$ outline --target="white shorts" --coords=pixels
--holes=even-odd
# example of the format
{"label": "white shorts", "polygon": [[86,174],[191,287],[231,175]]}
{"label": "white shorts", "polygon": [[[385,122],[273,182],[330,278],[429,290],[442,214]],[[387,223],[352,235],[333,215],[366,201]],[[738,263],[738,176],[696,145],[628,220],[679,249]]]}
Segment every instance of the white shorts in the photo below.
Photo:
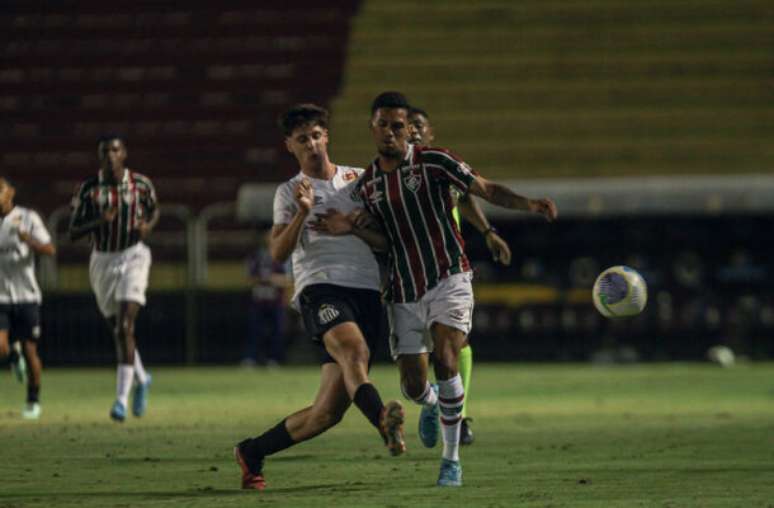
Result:
{"label": "white shorts", "polygon": [[471,271],[452,275],[440,281],[438,285],[421,297],[418,302],[390,304],[388,310],[390,321],[390,348],[393,359],[397,359],[401,355],[433,352],[433,343],[430,334],[425,332],[435,323],[443,324],[459,330],[467,335],[471,332],[474,302]]}
{"label": "white shorts", "polygon": [[120,302],[135,302],[144,306],[147,300],[145,295],[148,284],[150,267],[152,262],[150,249],[141,242],[120,252],[103,252],[93,251],[90,258],[89,273],[91,286],[95,295],[100,312],[107,318],[114,316],[118,313]]}

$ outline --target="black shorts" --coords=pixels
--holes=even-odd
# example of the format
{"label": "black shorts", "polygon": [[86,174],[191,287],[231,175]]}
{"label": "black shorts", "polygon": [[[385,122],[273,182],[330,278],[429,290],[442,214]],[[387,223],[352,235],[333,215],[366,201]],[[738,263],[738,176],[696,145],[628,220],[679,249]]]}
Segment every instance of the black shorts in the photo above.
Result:
{"label": "black shorts", "polygon": [[[323,346],[322,338],[327,331],[341,323],[348,322],[353,322],[358,325],[372,354],[376,351],[379,344],[386,342],[388,329],[386,311],[382,304],[380,292],[376,290],[360,289],[327,284],[314,284],[304,288],[299,296],[301,312],[306,330],[312,337],[313,341]],[[334,362],[335,360],[326,352],[322,359],[322,363]]]}
{"label": "black shorts", "polygon": [[27,340],[38,341],[41,335],[40,316],[40,305],[36,303],[23,303],[21,304],[0,304],[0,330],[8,330],[10,341]]}

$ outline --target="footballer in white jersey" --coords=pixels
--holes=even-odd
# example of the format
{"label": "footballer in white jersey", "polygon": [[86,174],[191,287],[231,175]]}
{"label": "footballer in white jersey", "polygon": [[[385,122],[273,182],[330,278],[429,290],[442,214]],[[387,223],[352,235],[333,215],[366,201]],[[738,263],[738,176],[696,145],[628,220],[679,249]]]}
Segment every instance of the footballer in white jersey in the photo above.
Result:
{"label": "footballer in white jersey", "polygon": [[37,419],[40,415],[40,393],[42,365],[37,350],[37,344],[41,336],[40,316],[41,292],[35,276],[35,254],[52,256],[56,253],[50,235],[36,211],[14,205],[14,199],[16,190],[8,178],[0,177],[0,360],[8,358],[20,381],[27,377],[27,401],[21,415],[27,419]]}
{"label": "footballer in white jersey", "polygon": [[[321,235],[316,229],[326,218],[328,210],[338,209],[349,212],[359,208],[352,191],[361,170],[332,164],[328,156],[328,111],[311,104],[300,104],[286,111],[280,119],[288,151],[294,155],[301,169],[299,175],[279,187],[274,200],[274,219],[269,248],[273,261],[283,262],[292,256],[295,287],[294,305],[301,312],[307,332],[323,349],[320,389],[312,405],[287,417],[262,435],[242,441],[234,449],[236,459],[242,471],[242,488],[260,490],[266,487],[263,468],[266,457],[316,436],[337,424],[353,402],[376,429],[392,454],[399,455],[405,450],[402,428],[404,416],[402,406],[396,400],[383,404],[378,392],[368,377],[371,351],[378,342],[386,339],[386,316],[379,289],[380,279],[378,265],[368,245],[377,240],[372,232],[351,226],[338,237]],[[344,220],[338,226],[350,226]]]}

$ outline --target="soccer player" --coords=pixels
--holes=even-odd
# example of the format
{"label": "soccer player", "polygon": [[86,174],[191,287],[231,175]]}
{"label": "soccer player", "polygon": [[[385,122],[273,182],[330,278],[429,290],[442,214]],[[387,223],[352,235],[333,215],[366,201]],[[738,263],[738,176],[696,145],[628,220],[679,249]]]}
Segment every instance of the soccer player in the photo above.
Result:
{"label": "soccer player", "polygon": [[[35,211],[14,205],[14,199],[16,190],[7,177],[0,177],[0,358],[11,357],[11,363],[17,365],[17,376],[23,381],[22,366],[25,361],[29,369],[27,376],[27,400],[21,416],[26,419],[39,419],[41,412],[40,395],[42,364],[37,351],[37,345],[41,335],[40,317],[41,293],[35,275],[35,255],[54,256],[55,250],[51,238],[40,217]],[[23,358],[16,347],[21,342]],[[9,349],[9,341],[15,346]]]}
{"label": "soccer player", "polygon": [[[371,131],[379,154],[358,181],[358,191],[365,207],[388,237],[391,251],[391,274],[387,297],[390,303],[391,327],[391,351],[399,366],[402,390],[408,398],[431,409],[438,403],[444,444],[438,486],[462,486],[462,470],[459,459],[459,436],[464,391],[458,371],[460,350],[467,344],[473,309],[472,274],[459,230],[452,216],[454,204],[451,188],[463,195],[470,193],[501,207],[538,213],[553,221],[557,215],[556,205],[549,198],[529,199],[516,194],[506,187],[488,180],[472,172],[469,166],[445,149],[411,146],[408,120],[409,104],[404,95],[397,92],[384,92],[373,101],[371,111]],[[428,354],[435,351],[434,368],[440,391],[436,394],[427,380]],[[326,220],[338,219],[347,215],[329,213]],[[425,340],[424,329],[430,329],[432,341]],[[432,423],[431,419],[422,419],[419,424]]]}
{"label": "soccer player", "polygon": [[299,104],[281,115],[280,122],[288,151],[294,155],[300,167],[300,173],[278,188],[275,195],[273,225],[269,247],[274,261],[283,262],[292,256],[295,291],[292,301],[295,308],[300,310],[306,329],[316,343],[322,346],[323,355],[319,391],[312,405],[289,416],[257,438],[241,441],[235,449],[235,456],[242,470],[242,488],[264,490],[263,465],[265,457],[317,436],[337,424],[353,402],[379,432],[392,455],[400,455],[405,449],[402,432],[403,408],[396,400],[383,405],[380,395],[368,377],[371,350],[386,334],[386,316],[381,302],[379,270],[368,243],[387,248],[383,236],[356,227],[338,231],[342,236],[333,237],[319,233],[316,229],[324,219],[317,219],[329,208],[336,208],[346,213],[361,206],[353,191],[357,180],[363,170],[334,164],[328,157],[328,111],[312,104]]}
{"label": "soccer player", "polygon": [[73,198],[69,237],[74,241],[88,235],[93,246],[89,266],[90,281],[99,309],[113,332],[117,354],[117,376],[116,399],[109,414],[114,421],[123,422],[126,417],[129,394],[134,383],[132,411],[137,418],[145,413],[151,377],[145,370],[136,344],[135,322],[140,309],[146,302],[146,292],[151,264],[151,252],[144,242],[158,223],[160,212],[154,188],[149,178],[126,167],[127,149],[125,140],[117,135],[108,135],[98,141],[97,150],[100,167],[97,175],[89,178],[78,188]]}
{"label": "soccer player", "polygon": [[[458,228],[461,232],[461,217],[468,221],[484,236],[486,244],[492,254],[494,260],[506,266],[510,265],[511,252],[507,243],[490,224],[479,205],[476,199],[466,194],[457,198],[458,205],[454,208],[452,213]],[[459,357],[459,370],[462,380],[465,397],[463,404],[460,431],[460,444],[469,445],[473,443],[474,438],[471,426],[472,418],[467,416],[467,409],[470,397],[470,384],[473,362],[473,355],[472,346],[468,344],[461,349]],[[415,145],[432,146],[435,138],[429,115],[424,109],[414,106],[410,108],[408,117],[410,134],[410,142]],[[420,432],[420,438],[426,447],[434,447],[438,436],[437,431],[427,435]],[[424,410],[422,418],[438,419],[437,411],[431,410]],[[420,429],[435,430],[437,426],[425,425]]]}

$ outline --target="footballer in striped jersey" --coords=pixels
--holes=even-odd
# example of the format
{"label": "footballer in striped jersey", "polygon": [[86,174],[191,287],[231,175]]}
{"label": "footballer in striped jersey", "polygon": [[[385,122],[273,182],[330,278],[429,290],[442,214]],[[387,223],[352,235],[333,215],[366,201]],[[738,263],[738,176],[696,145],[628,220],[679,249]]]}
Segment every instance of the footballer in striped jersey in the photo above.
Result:
{"label": "footballer in striped jersey", "polygon": [[89,266],[90,281],[100,311],[113,331],[118,356],[116,398],[109,414],[113,420],[123,422],[126,417],[129,395],[134,383],[132,413],[139,417],[145,413],[151,377],[145,370],[136,345],[135,322],[140,309],[146,302],[146,293],[151,263],[151,253],[144,241],[158,223],[160,212],[154,188],[149,178],[126,167],[127,150],[125,140],[118,135],[108,135],[99,140],[97,148],[100,167],[97,174],[80,185],[73,197],[69,236],[73,241],[85,236],[90,236],[92,247]]}
{"label": "footballer in striped jersey", "polygon": [[[461,486],[462,470],[459,460],[459,437],[464,390],[458,370],[460,349],[466,345],[472,323],[473,297],[470,264],[464,252],[464,243],[452,214],[454,206],[453,189],[463,195],[470,193],[501,207],[543,214],[550,222],[558,216],[556,206],[551,199],[528,199],[473,172],[468,165],[447,150],[411,145],[408,119],[409,103],[402,93],[385,91],[372,102],[370,129],[379,154],[359,179],[358,189],[363,205],[387,236],[390,245],[391,273],[387,296],[390,303],[391,329],[391,349],[400,369],[402,390],[407,397],[428,408],[438,405],[444,446],[438,486]],[[428,355],[434,351],[434,368],[438,386],[438,394],[427,381]],[[430,329],[432,341],[424,341],[424,329]]]}

